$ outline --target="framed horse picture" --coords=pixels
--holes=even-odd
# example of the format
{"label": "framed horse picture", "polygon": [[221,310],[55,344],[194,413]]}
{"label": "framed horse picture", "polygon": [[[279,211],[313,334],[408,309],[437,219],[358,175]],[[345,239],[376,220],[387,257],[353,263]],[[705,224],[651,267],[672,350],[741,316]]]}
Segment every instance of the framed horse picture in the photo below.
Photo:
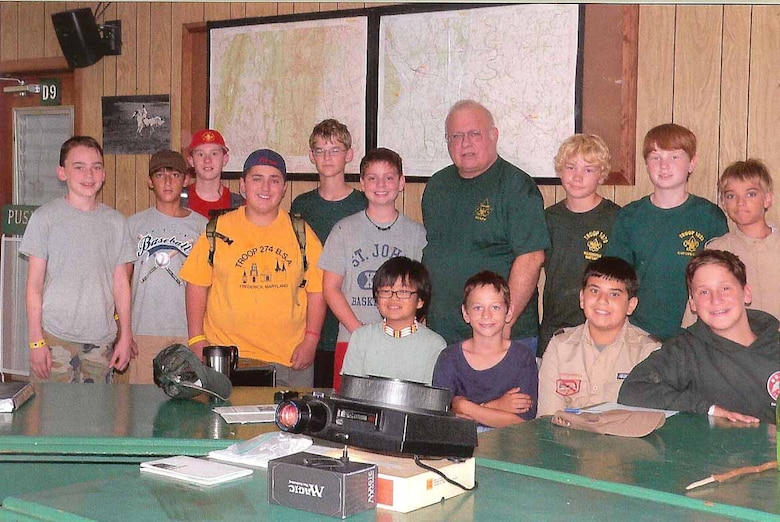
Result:
{"label": "framed horse picture", "polygon": [[140,95],[138,96],[124,96],[102,97],[103,146],[105,154],[151,154],[161,149],[169,149],[171,144],[170,109],[170,95]]}

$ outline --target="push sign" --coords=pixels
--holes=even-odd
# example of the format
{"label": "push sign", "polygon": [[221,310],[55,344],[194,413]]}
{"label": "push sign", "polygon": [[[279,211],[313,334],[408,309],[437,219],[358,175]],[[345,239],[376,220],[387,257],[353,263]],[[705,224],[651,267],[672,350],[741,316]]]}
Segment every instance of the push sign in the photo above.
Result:
{"label": "push sign", "polygon": [[49,78],[47,79],[41,79],[40,84],[41,91],[40,93],[41,105],[46,106],[57,106],[61,105],[61,80],[56,78]]}
{"label": "push sign", "polygon": [[23,235],[27,224],[30,217],[37,206],[31,205],[4,205],[2,208],[2,225],[1,230],[3,235]]}

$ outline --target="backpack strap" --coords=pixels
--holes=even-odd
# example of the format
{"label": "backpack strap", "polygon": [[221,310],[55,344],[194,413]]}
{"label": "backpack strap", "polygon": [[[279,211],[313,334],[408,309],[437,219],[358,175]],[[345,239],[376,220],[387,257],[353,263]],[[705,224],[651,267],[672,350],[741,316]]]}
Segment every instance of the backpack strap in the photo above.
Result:
{"label": "backpack strap", "polygon": [[209,249],[208,262],[212,267],[216,248],[216,238],[220,239],[229,245],[233,243],[232,239],[222,234],[217,231],[217,225],[218,219],[221,214],[217,214],[209,220],[206,226],[206,236],[209,243]]}
{"label": "backpack strap", "polygon": [[299,287],[303,288],[306,284],[305,274],[308,268],[308,262],[306,254],[306,234],[305,232],[306,224],[301,214],[295,213],[290,215],[292,224],[301,253],[303,268],[302,279]]}

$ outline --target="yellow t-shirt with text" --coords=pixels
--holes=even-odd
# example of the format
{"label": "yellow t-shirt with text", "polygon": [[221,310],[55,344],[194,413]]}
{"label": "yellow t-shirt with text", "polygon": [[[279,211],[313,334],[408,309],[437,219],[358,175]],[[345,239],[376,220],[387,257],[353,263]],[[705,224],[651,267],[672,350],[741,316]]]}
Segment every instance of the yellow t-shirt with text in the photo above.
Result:
{"label": "yellow t-shirt with text", "polygon": [[[277,217],[272,224],[261,228],[246,219],[245,206],[219,217],[216,231],[234,241],[230,245],[217,236],[213,268],[208,262],[209,243],[204,233],[196,242],[179,274],[187,283],[209,287],[204,327],[204,333],[211,345],[237,345],[241,356],[289,366],[293,351],[304,338],[306,327],[307,293],[322,293],[322,272],[317,266],[322,249],[320,242],[310,227],[306,224],[306,253],[308,269],[304,275],[301,251],[288,213],[280,209]],[[299,287],[304,278],[306,287]]]}

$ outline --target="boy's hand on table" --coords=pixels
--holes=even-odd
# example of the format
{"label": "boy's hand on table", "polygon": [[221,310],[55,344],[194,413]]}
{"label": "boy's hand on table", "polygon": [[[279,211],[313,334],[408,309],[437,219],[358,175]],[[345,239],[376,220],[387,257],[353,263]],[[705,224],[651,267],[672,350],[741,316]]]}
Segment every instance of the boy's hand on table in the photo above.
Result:
{"label": "boy's hand on table", "polygon": [[759,423],[760,421],[758,418],[751,416],[728,410],[717,405],[715,405],[714,409],[713,416],[725,418],[733,422],[755,423]]}

